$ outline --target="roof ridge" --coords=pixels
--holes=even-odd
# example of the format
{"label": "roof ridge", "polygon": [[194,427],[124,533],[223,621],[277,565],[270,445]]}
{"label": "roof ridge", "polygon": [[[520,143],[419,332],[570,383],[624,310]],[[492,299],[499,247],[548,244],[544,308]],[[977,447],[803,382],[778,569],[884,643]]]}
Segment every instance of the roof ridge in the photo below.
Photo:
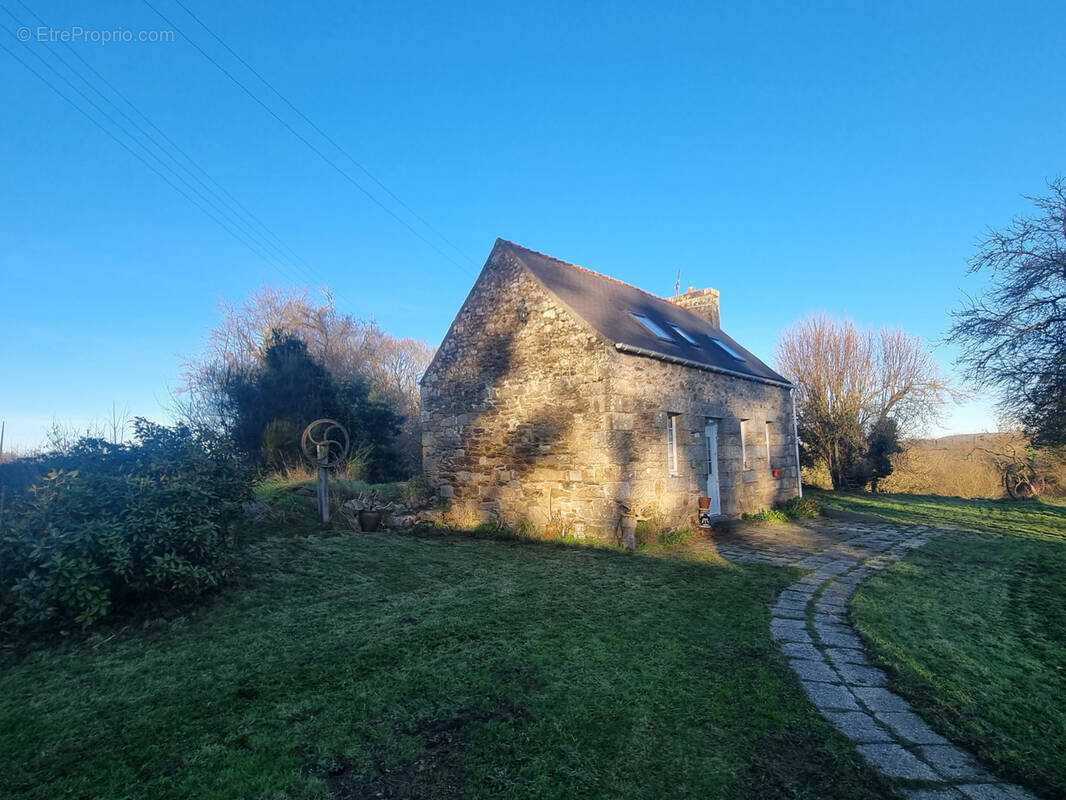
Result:
{"label": "roof ridge", "polygon": [[665,300],[669,302],[668,298],[662,298],[636,286],[625,282],[608,275],[571,263],[545,253],[540,252],[523,246],[511,241],[500,238],[499,242],[525,252],[544,258],[557,263],[604,279],[637,291],[642,293],[657,300]]}

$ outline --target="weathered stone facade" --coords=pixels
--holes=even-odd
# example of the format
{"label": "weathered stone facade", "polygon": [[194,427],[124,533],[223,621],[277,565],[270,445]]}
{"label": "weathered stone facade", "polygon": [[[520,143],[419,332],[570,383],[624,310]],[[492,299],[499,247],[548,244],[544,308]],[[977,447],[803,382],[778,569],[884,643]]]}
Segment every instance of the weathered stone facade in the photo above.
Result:
{"label": "weathered stone facade", "polygon": [[[426,477],[453,506],[473,518],[517,524],[523,521],[561,534],[610,537],[616,531],[622,504],[664,526],[695,524],[698,497],[706,492],[708,461],[704,431],[709,418],[718,422],[718,470],[723,514],[736,514],[763,508],[799,492],[791,398],[786,387],[623,352],[544,287],[508,246],[498,244],[452,325],[422,383],[423,458]],[[676,414],[676,462],[670,470],[667,436],[668,416]],[[741,420],[747,420],[745,446],[740,445]]]}

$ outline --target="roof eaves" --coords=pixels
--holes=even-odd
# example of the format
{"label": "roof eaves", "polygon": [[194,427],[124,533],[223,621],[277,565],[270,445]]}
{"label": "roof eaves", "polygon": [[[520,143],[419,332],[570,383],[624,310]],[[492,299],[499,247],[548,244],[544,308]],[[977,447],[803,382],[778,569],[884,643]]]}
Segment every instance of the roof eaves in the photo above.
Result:
{"label": "roof eaves", "polygon": [[790,389],[794,388],[793,384],[787,381],[780,381],[765,377],[728,369],[654,351],[620,342],[615,342],[614,346],[617,351],[650,358],[693,368],[727,375],[748,380]]}

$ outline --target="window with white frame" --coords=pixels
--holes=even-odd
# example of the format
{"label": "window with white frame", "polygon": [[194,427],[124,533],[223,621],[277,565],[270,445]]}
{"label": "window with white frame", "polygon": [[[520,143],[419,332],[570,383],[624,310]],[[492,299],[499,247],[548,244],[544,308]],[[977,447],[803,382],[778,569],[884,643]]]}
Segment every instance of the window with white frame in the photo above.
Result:
{"label": "window with white frame", "polygon": [[667,414],[667,463],[669,474],[674,475],[678,475],[678,455],[677,451],[678,441],[678,420],[681,415],[674,413]]}
{"label": "window with white frame", "polygon": [[749,461],[747,443],[749,423],[749,419],[740,419],[740,436],[741,458],[744,471],[752,468]]}
{"label": "window with white frame", "polygon": [[765,421],[765,451],[768,471],[772,474],[774,469],[772,454],[772,440],[774,428],[774,424],[770,421]]}

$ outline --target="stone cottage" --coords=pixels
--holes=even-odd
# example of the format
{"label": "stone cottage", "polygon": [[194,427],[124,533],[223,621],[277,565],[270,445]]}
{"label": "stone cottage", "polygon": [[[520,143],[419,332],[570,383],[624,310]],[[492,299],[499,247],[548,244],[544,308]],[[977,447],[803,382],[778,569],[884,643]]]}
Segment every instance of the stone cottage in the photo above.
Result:
{"label": "stone cottage", "polygon": [[801,492],[792,386],[720,329],[719,293],[711,288],[662,299],[622,282],[499,239],[421,381],[424,470],[428,480],[466,519],[521,524],[578,537],[616,535],[622,513],[636,514],[662,527],[696,524],[700,497],[710,498],[710,513],[721,516],[757,511]]}

